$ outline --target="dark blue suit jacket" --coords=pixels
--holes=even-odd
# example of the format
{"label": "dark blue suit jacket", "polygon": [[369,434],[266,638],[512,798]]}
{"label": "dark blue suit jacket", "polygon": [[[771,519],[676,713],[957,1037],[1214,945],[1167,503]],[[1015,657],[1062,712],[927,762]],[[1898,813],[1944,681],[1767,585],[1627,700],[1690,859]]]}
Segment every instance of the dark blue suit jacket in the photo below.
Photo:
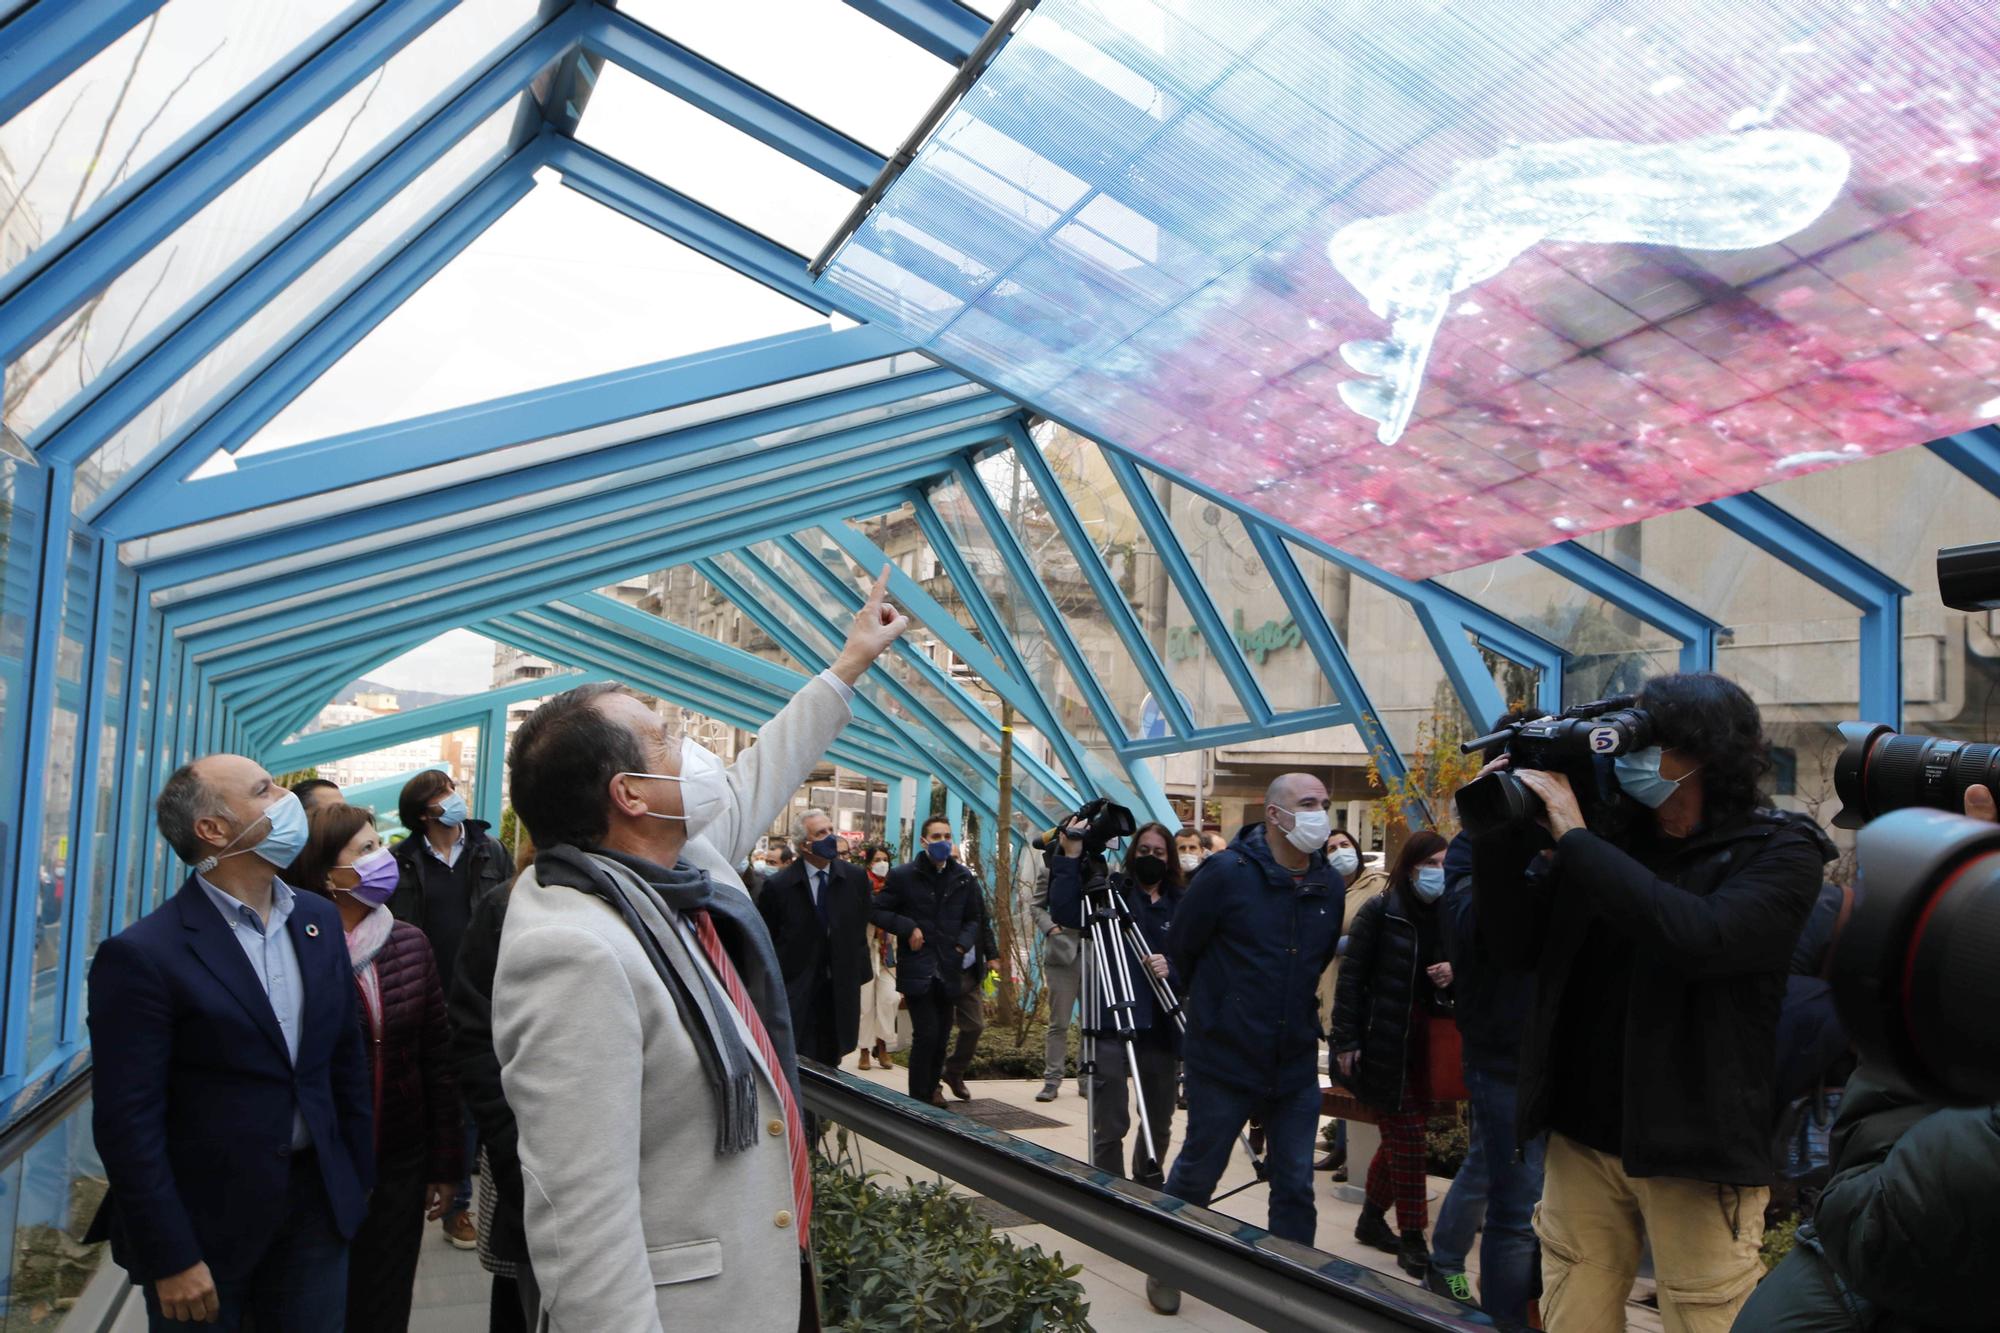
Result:
{"label": "dark blue suit jacket", "polygon": [[355,989],[339,911],[324,898],[301,891],[286,925],[298,957],[303,1000],[299,1052],[294,1069],[276,1015],[232,930],[192,876],[171,900],[98,948],[89,976],[89,1026],[93,1049],[93,1129],[111,1189],[93,1229],[136,1282],[148,1283],[205,1262],[217,1279],[243,1276],[261,1260],[288,1207],[294,1110],[303,1113],[336,1223],[349,1238],[361,1223],[374,1174],[370,1081],[356,1013]]}

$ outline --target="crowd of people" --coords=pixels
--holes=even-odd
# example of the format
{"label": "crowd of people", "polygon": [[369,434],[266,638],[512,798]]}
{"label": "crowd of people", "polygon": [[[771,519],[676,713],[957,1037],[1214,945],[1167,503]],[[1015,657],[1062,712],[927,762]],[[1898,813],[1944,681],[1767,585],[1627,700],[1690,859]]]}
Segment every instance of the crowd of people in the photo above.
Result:
{"label": "crowd of people", "polygon": [[[819,1328],[811,1245],[813,1124],[800,1095],[798,1059],[888,1068],[908,1011],[908,1094],[921,1104],[965,1100],[998,949],[987,895],[946,819],[925,819],[910,860],[839,832],[826,810],[807,809],[784,840],[767,835],[850,718],[854,683],[906,626],[886,597],[884,572],[834,660],[728,765],[617,685],[586,684],[543,702],[511,742],[511,798],[530,842],[516,862],[442,772],[421,773],[402,792],[396,846],[328,781],[283,788],[250,758],[210,754],[174,772],[156,797],[157,828],[190,872],[168,903],[100,946],[89,975],[96,1139],[111,1188],[96,1223],[160,1329],[404,1330],[427,1221],[491,1271],[494,1329]],[[1147,822],[1107,858],[1081,818],[1060,825],[1039,868],[1032,912],[1051,1015],[1041,1102],[1061,1096],[1078,1020],[1092,1052],[1080,1065],[1091,1164],[1198,1205],[1210,1202],[1240,1142],[1252,1146],[1274,1237],[1311,1245],[1318,1227],[1314,1170],[1340,1172],[1351,1139],[1326,1120],[1325,1074],[1380,1133],[1355,1234],[1445,1297],[1481,1307],[1501,1328],[1617,1329],[1648,1244],[1662,1319],[1676,1333],[1729,1329],[1757,1285],[1778,1090],[1779,1014],[1833,847],[1811,820],[1762,808],[1758,711],[1740,689],[1713,675],[1680,675],[1645,687],[1658,745],[1616,761],[1619,822],[1591,824],[1562,774],[1521,769],[1539,818],[1477,839],[1413,831],[1381,868],[1332,819],[1327,787],[1312,773],[1283,774],[1234,838]],[[1468,1105],[1471,1149],[1430,1226],[1424,1127],[1438,1103]],[[1108,939],[1138,980],[1114,995],[1096,975]],[[1154,1308],[1178,1310],[1173,1272],[1148,1278]],[[1838,1287],[1844,1236],[1812,1250]],[[1785,1296],[1768,1295],[1760,1328],[1781,1326]],[[1483,1230],[1475,1289],[1467,1255]]]}

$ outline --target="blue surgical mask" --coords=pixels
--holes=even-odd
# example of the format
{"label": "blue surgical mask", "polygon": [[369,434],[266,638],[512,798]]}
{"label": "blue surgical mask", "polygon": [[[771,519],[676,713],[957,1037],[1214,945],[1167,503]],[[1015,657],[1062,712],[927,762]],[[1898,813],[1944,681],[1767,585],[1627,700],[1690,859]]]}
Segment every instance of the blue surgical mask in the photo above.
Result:
{"label": "blue surgical mask", "polygon": [[1614,771],[1619,787],[1634,800],[1651,809],[1658,809],[1671,797],[1684,779],[1668,779],[1661,775],[1662,748],[1656,745],[1614,757]]}
{"label": "blue surgical mask", "polygon": [[950,860],[952,855],[953,845],[949,840],[930,841],[926,845],[926,851],[934,862],[941,865]]}
{"label": "blue surgical mask", "polygon": [[441,803],[441,809],[435,817],[440,826],[450,828],[462,825],[468,814],[468,808],[462,794],[455,790],[445,797]]}
{"label": "blue surgical mask", "polygon": [[829,834],[823,838],[808,843],[807,847],[811,854],[822,860],[829,860],[834,858],[840,850],[840,841],[837,835]]}
{"label": "blue surgical mask", "polygon": [[[252,851],[275,868],[282,870],[296,860],[307,840],[309,829],[308,820],[297,794],[286,791],[254,820],[243,828],[221,854],[208,857],[194,867],[197,873],[206,873],[222,860]],[[268,822],[268,831],[262,840],[249,848],[229,850],[249,832]]]}
{"label": "blue surgical mask", "polygon": [[1418,897],[1426,903],[1436,902],[1441,896],[1445,887],[1445,876],[1443,868],[1438,866],[1421,866],[1416,869],[1413,882],[1413,888]]}

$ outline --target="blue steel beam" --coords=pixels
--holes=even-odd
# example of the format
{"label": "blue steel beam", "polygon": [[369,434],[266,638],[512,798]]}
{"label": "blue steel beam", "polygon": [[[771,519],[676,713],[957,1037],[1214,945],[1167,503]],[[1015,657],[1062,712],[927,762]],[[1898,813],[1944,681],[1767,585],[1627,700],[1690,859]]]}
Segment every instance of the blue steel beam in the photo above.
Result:
{"label": "blue steel beam", "polygon": [[38,3],[0,25],[0,125],[13,119],[159,7],[165,0],[58,0],[54,3]]}
{"label": "blue steel beam", "polygon": [[399,248],[380,268],[350,284],[318,319],[300,322],[289,341],[278,339],[229,386],[215,395],[211,407],[159,443],[105,491],[86,514],[90,520],[123,536],[196,521],[183,515],[179,506],[192,499],[198,515],[206,481],[188,481],[189,475],[220,448],[247,442],[297,396],[529,192],[546,153],[546,140],[539,135]]}
{"label": "blue steel beam", "polygon": [[1989,426],[1943,438],[1929,443],[1928,448],[1952,467],[1993,495],[2000,496],[2000,429]]}
{"label": "blue steel beam", "polygon": [[[821,530],[863,570],[891,569],[890,593],[917,620],[928,628],[962,661],[1017,710],[1055,749],[1059,762],[1074,786],[1088,787],[1074,743],[1041,694],[1034,689],[1010,643],[1004,646],[1011,660],[1004,662],[959,623],[956,618],[895,564],[882,549],[847,522],[824,524]],[[961,583],[961,595],[971,600]]]}
{"label": "blue steel beam", "polygon": [[723,264],[822,314],[832,314],[833,307],[808,276],[806,258],[636,170],[580,143],[563,139],[552,152],[550,165],[561,173],[565,185]]}
{"label": "blue steel beam", "polygon": [[207,659],[221,650],[240,655],[244,645],[284,640],[284,647],[310,653],[353,632],[344,622],[360,616],[399,615],[370,623],[371,633],[437,617],[446,609],[482,607],[497,597],[532,603],[605,583],[622,571],[655,569],[688,558],[689,549],[725,549],[762,534],[859,504],[939,471],[940,455],[893,450],[870,461],[890,470],[848,477],[822,491],[746,507],[743,496],[715,495],[681,509],[681,522],[663,525],[655,515],[641,512],[594,528],[587,526],[496,565],[483,581],[468,576],[468,568],[444,564],[406,579],[386,604],[381,590],[356,587],[290,600],[291,605],[259,615],[235,616],[240,625],[195,622],[189,633]]}
{"label": "blue steel beam", "polygon": [[[94,915],[107,911],[110,904],[97,901],[95,868],[99,857],[115,860],[115,827],[98,830],[100,770],[108,763],[113,768],[113,797],[108,815],[116,816],[116,785],[122,769],[118,752],[106,753],[107,705],[111,703],[108,678],[110,653],[116,636],[118,565],[115,548],[102,542],[96,581],[93,620],[87,639],[87,663],[78,717],[80,752],[72,778],[73,831],[68,887],[64,909],[69,921],[61,936],[65,953],[60,968],[63,985],[57,1020],[57,1045],[77,1042],[83,1026],[85,949]],[[121,690],[131,690],[133,663],[128,655]]]}
{"label": "blue steel beam", "polygon": [[237,266],[221,291],[177,324],[170,321],[120,360],[128,369],[105,373],[100,387],[71,401],[37,437],[45,452],[65,461],[76,462],[135,416],[245,322],[281,296],[283,290],[501,106],[527,88],[535,76],[573,44],[582,26],[574,10],[565,10],[497,60],[490,69],[276,243]]}
{"label": "blue steel beam", "polygon": [[490,709],[537,699],[602,677],[580,672],[574,675],[555,675],[317,732],[265,750],[261,758],[271,772],[287,772],[445,734],[476,725]]}
{"label": "blue steel beam", "polygon": [[[795,672],[792,688],[777,690],[736,680],[707,666],[694,655],[648,645],[640,636],[587,627],[551,614],[559,603],[483,622],[515,645],[558,661],[596,671],[747,730],[756,731],[784,708],[809,678]],[[828,751],[846,762],[870,769],[910,767],[911,761],[898,737],[890,736],[860,712]]]}
{"label": "blue steel beam", "polygon": [[275,679],[230,681],[226,687],[233,697],[247,692],[253,697],[238,708],[246,733],[256,736],[260,744],[275,744],[304,729],[343,686],[366,675],[369,671],[428,641],[429,635],[420,633],[399,639],[371,638],[368,648],[344,654],[333,652],[304,670],[289,664]]}
{"label": "blue steel beam", "polygon": [[963,65],[991,25],[974,10],[953,0],[845,0],[848,4],[931,53],[955,65]]}
{"label": "blue steel beam", "polygon": [[1713,670],[1718,632],[1722,628],[1717,622],[1606,558],[1572,541],[1526,553],[1529,557],[1628,614],[1677,638],[1681,643],[1680,670],[1688,672]]}
{"label": "blue steel beam", "polygon": [[867,189],[886,163],[882,155],[621,12],[592,3],[583,40],[585,48],[609,58],[621,66],[825,176],[857,192]]}
{"label": "blue steel beam", "polygon": [[[890,650],[910,667],[911,671],[953,706],[998,748],[1001,742],[1001,726],[965,688],[905,638],[894,644]],[[863,604],[861,593],[842,576],[814,557],[795,534],[779,539],[779,546],[846,614],[858,614]],[[1036,756],[1024,750],[1016,750],[1016,764],[1041,785],[1067,800],[1078,801],[1076,790],[1051,770]],[[989,684],[999,694],[1003,688],[1019,693],[1003,676],[1000,686]]]}
{"label": "blue steel beam", "polygon": [[1193,566],[1152,491],[1126,456],[1103,450],[1103,456],[1180,597],[1252,724],[1268,724],[1273,718],[1273,709]]}
{"label": "blue steel beam", "polygon": [[[954,371],[930,370],[837,388],[839,373],[903,350],[870,329],[780,335],[729,353],[706,353],[460,408],[239,460],[233,473],[170,484],[161,472],[151,493],[171,500],[142,515],[123,510],[107,516],[126,539],[372,482],[403,477],[412,489],[422,488],[422,469],[444,467],[513,447],[585,433],[735,394],[750,394],[805,377],[826,377],[833,386],[825,393],[596,449],[576,449],[551,460],[562,480],[538,482],[538,491],[586,477],[612,477],[636,460],[655,462],[737,442],[764,432],[796,428],[843,412],[882,407],[908,396],[964,385]],[[191,467],[227,441],[248,439],[239,420],[227,419],[182,453]],[[268,396],[272,416],[338,355],[283,376],[284,393]],[[463,490],[457,478],[442,478],[457,495]]]}
{"label": "blue steel beam", "polygon": [[18,297],[0,308],[0,363],[15,359],[245,174],[451,9],[458,0],[386,0],[354,23],[247,109],[218,129],[145,188],[123,201],[107,200],[81,221],[83,235],[56,255],[37,254],[28,261],[24,285],[13,274],[0,290]]}
{"label": "blue steel beam", "polygon": [[1173,732],[1184,737],[1196,729],[1193,719],[1107,568],[1039,448],[1017,419],[1008,423],[1012,449],[1039,494],[1044,507],[1100,604],[1100,609],[1120,639]]}
{"label": "blue steel beam", "polygon": [[1699,507],[1703,513],[1860,610],[1859,641],[1860,711],[1870,721],[1901,726],[1903,702],[1901,612],[1909,589],[1771,501],[1753,492],[1709,502]]}

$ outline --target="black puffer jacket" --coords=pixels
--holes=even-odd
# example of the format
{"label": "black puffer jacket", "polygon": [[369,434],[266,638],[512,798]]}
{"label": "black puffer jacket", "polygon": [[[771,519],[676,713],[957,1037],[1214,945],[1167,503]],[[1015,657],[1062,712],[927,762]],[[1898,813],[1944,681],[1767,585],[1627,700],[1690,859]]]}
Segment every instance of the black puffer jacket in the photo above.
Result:
{"label": "black puffer jacket", "polygon": [[1992,1295],[1978,1275],[2000,1271],[2000,1107],[1942,1110],[1893,1091],[1865,1069],[1850,1079],[1833,1132],[1835,1173],[1794,1250],[1754,1293],[1734,1328],[1757,1333],[1940,1333],[1944,1330],[1989,1330],[1996,1324]]}
{"label": "black puffer jacket", "polygon": [[369,1059],[374,1092],[377,1157],[381,1164],[422,1163],[426,1182],[458,1181],[465,1174],[458,1088],[450,1052],[446,1007],[430,946],[420,929],[398,921],[373,959],[380,1003],[379,1032],[357,978],[357,1008]]}
{"label": "black puffer jacket", "polygon": [[[920,995],[940,986],[953,997],[963,992],[967,977],[963,954],[979,945],[985,914],[981,885],[968,867],[955,859],[939,865],[925,855],[891,870],[881,891],[874,896],[870,919],[874,925],[897,938],[897,992]],[[922,949],[909,947],[911,934],[920,928],[924,937]]]}
{"label": "black puffer jacket", "polygon": [[1819,890],[1823,865],[1835,852],[1825,834],[1806,817],[1759,809],[1664,851],[1657,871],[1588,829],[1571,830],[1558,842],[1551,874],[1528,874],[1536,841],[1498,833],[1475,842],[1474,880],[1480,934],[1502,964],[1536,971],[1536,1001],[1522,1048],[1518,1131],[1523,1143],[1550,1128],[1559,1061],[1595,1059],[1591,1051],[1556,1049],[1555,1035],[1565,988],[1594,921],[1630,942],[1632,949],[1625,1025],[1620,1156],[1627,1173],[1752,1187],[1770,1182],[1776,1024],[1791,952]]}
{"label": "black puffer jacket", "polygon": [[1414,899],[1404,886],[1393,886],[1362,905],[1348,929],[1348,941],[1336,987],[1333,1029],[1328,1039],[1332,1053],[1361,1052],[1351,1085],[1358,1098],[1372,1107],[1391,1112],[1404,1109],[1409,1098],[1413,1030],[1431,1014],[1444,1011],[1441,994],[1426,975],[1426,967],[1443,960],[1435,911]]}
{"label": "black puffer jacket", "polygon": [[492,995],[498,952],[512,886],[509,882],[489,891],[474,904],[449,1002],[453,1057],[465,1101],[478,1127],[481,1142],[492,1168],[497,1195],[492,1224],[481,1236],[482,1251],[503,1262],[519,1263],[529,1260],[524,1224],[524,1196],[516,1122],[503,1090],[499,1058],[493,1043]]}

